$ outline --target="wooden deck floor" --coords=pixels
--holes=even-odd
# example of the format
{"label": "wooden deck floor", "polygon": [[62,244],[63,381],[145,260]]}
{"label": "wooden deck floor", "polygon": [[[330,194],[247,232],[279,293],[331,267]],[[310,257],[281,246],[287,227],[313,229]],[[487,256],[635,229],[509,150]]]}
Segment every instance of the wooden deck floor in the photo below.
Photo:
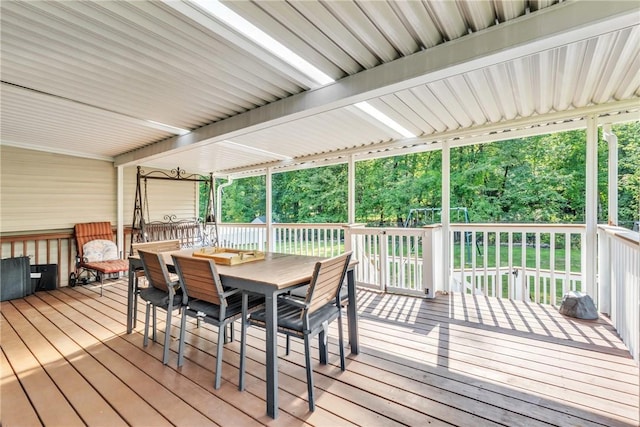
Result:
{"label": "wooden deck floor", "polygon": [[331,426],[350,425],[373,426],[409,425],[510,426],[623,426],[638,426],[639,402],[638,368],[606,319],[594,322],[563,318],[553,307],[456,294],[425,300],[359,290],[361,355],[348,355],[346,372],[340,372],[335,327],[330,332],[330,364],[322,366],[314,359],[317,411],[308,413],[302,343],[292,339],[292,354],[284,357],[284,337],[280,342],[280,415],[276,421],[266,417],[264,397],[264,330],[249,328],[247,390],[237,391],[239,343],[225,345],[222,388],[213,391],[216,332],[207,325],[197,329],[195,323],[188,323],[187,359],[181,370],[176,368],[177,340],[173,338],[170,365],[161,365],[162,347],[160,343],[143,348],[140,321],[136,333],[126,335],[126,283],[122,280],[107,284],[102,298],[90,285],[38,293],[27,298],[2,303],[1,340],[1,422],[2,426],[145,425],[295,426],[304,425]]}

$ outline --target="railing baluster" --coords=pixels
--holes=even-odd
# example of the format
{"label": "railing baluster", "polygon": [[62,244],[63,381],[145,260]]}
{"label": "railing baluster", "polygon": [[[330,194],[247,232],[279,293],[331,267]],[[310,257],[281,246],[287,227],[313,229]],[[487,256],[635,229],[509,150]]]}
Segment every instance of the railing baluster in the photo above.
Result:
{"label": "railing baluster", "polygon": [[571,235],[568,231],[565,234],[565,278],[563,284],[563,290],[562,294],[565,295],[570,289],[571,275],[570,277],[571,269]]}
{"label": "railing baluster", "polygon": [[494,295],[502,298],[504,294],[503,287],[503,283],[501,272],[501,232],[497,230],[495,241],[495,249],[496,269],[496,273],[494,285],[497,289],[496,290],[497,295]]}
{"label": "railing baluster", "polygon": [[[541,237],[540,232],[536,232],[535,235],[535,271],[534,287],[535,291],[534,293],[535,301],[533,302],[539,303],[545,301],[540,301],[540,297],[541,293],[540,287],[543,286],[540,279],[541,257],[540,248],[541,250]],[[546,290],[543,295],[546,297]]]}
{"label": "railing baluster", "polygon": [[[466,231],[464,235],[465,237],[465,247],[468,243],[470,245],[471,255],[472,270],[471,274],[473,287],[474,294],[478,288],[478,284],[476,278],[476,262],[477,260],[475,248],[471,243],[467,242],[466,236],[468,235]],[[475,231],[471,231],[471,242],[475,242]],[[481,288],[480,290],[482,293],[483,291]]]}
{"label": "railing baluster", "polygon": [[520,299],[523,301],[528,301],[531,294],[530,287],[530,283],[528,279],[527,270],[527,260],[526,256],[527,248],[527,233],[522,231],[521,236],[521,255],[522,275],[520,279],[520,285],[522,288],[520,289],[521,295]]}
{"label": "railing baluster", "polygon": [[550,291],[550,298],[549,303],[553,305],[557,304],[556,289],[556,283],[555,272],[556,266],[555,266],[556,234],[555,232],[551,232],[550,235]]}

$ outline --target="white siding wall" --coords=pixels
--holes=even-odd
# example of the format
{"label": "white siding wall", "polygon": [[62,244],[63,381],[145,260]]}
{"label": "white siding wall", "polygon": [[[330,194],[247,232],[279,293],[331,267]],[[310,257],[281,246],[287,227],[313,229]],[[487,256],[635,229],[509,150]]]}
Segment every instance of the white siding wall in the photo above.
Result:
{"label": "white siding wall", "polygon": [[2,170],[0,176],[2,232],[14,232],[65,229],[72,228],[75,223],[106,220],[116,223],[116,171],[111,162],[78,158],[70,156],[2,146],[0,150]]}
{"label": "white siding wall", "polygon": [[[173,181],[148,179],[146,185],[146,199],[145,206],[148,206],[148,217],[146,208],[144,214],[145,220],[156,221],[164,221],[164,215],[175,215],[177,219],[191,219],[197,216],[197,208],[198,190],[197,183],[186,181]],[[145,184],[143,180],[141,184],[142,196],[144,200],[145,197]],[[129,211],[133,210],[133,199],[136,193],[132,193],[131,200],[132,204]]]}
{"label": "white siding wall", "polygon": [[[0,145],[0,232],[7,233],[70,229],[78,222],[109,221],[115,226],[117,217],[117,174],[112,162],[88,159]],[[149,180],[147,184],[150,220],[162,220],[164,215],[172,214],[180,218],[194,218],[197,212],[197,186],[190,182],[175,182],[163,180]],[[124,172],[124,226],[130,226],[133,216],[136,180],[136,167],[127,167]]]}

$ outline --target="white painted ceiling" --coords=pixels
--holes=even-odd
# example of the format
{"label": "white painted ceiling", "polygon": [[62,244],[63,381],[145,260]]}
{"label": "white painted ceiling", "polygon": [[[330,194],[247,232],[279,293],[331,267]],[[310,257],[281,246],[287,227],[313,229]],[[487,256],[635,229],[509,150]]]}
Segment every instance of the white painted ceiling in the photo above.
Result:
{"label": "white painted ceiling", "polygon": [[[640,2],[630,1],[463,0],[453,1],[236,1],[223,3],[336,81],[321,87],[308,77],[188,1],[1,1],[1,144],[115,161],[114,165],[140,165],[223,175],[299,166],[304,163],[334,162],[352,153],[356,158],[422,149],[446,139],[473,137],[567,121],[589,114],[640,117]],[[365,100],[417,136],[408,139],[372,119],[352,105]],[[191,131],[183,136],[151,122],[156,122]]]}

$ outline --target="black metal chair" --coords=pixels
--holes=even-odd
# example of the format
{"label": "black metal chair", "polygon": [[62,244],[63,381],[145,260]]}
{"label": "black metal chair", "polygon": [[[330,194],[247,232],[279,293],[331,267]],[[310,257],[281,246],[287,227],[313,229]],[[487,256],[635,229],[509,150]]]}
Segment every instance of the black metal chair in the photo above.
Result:
{"label": "black metal chair", "polygon": [[[340,305],[343,308],[348,306],[348,287],[346,277],[340,287],[339,295]],[[304,285],[306,286],[301,286],[294,289],[287,294],[290,296],[301,300],[305,299],[308,291],[309,285]],[[290,337],[288,334],[286,337],[286,350],[285,354],[289,356],[290,350]]]}
{"label": "black metal chair", "polygon": [[[315,410],[311,358],[310,342],[318,334],[321,345],[321,353],[326,350],[327,334],[328,325],[334,320],[338,320],[339,345],[341,370],[345,371],[345,362],[343,338],[340,290],[350,261],[351,251],[339,256],[325,260],[316,263],[311,281],[304,300],[288,295],[282,297],[278,300],[277,325],[277,331],[290,336],[303,338],[305,347],[305,359],[310,412]],[[246,352],[246,330],[248,325],[266,326],[265,309],[259,309],[248,316],[243,316],[239,387],[242,392],[244,388],[244,372]]]}
{"label": "black metal chair", "polygon": [[[180,285],[186,302],[186,308],[182,318],[179,346],[178,366],[182,366],[184,357],[186,315],[193,316],[200,320],[218,327],[218,337],[216,359],[215,381],[214,388],[219,389],[221,380],[222,360],[226,326],[231,324],[242,315],[242,291],[238,289],[229,289],[225,290],[216,268],[213,260],[188,256],[171,255],[179,278]],[[248,294],[245,311],[250,312],[259,308],[264,303],[264,298]]]}
{"label": "black metal chair", "polygon": [[166,316],[163,359],[163,364],[168,364],[171,323],[173,310],[179,309],[183,304],[183,297],[180,290],[178,281],[172,281],[169,274],[165,261],[161,253],[157,252],[148,252],[139,250],[138,253],[142,262],[144,270],[149,286],[139,290],[139,296],[146,302],[145,319],[144,339],[143,344],[146,348],[148,344],[148,333],[150,309],[153,308],[153,331],[152,340],[156,343],[156,332],[157,328],[156,319],[156,308],[159,307],[166,310]]}

